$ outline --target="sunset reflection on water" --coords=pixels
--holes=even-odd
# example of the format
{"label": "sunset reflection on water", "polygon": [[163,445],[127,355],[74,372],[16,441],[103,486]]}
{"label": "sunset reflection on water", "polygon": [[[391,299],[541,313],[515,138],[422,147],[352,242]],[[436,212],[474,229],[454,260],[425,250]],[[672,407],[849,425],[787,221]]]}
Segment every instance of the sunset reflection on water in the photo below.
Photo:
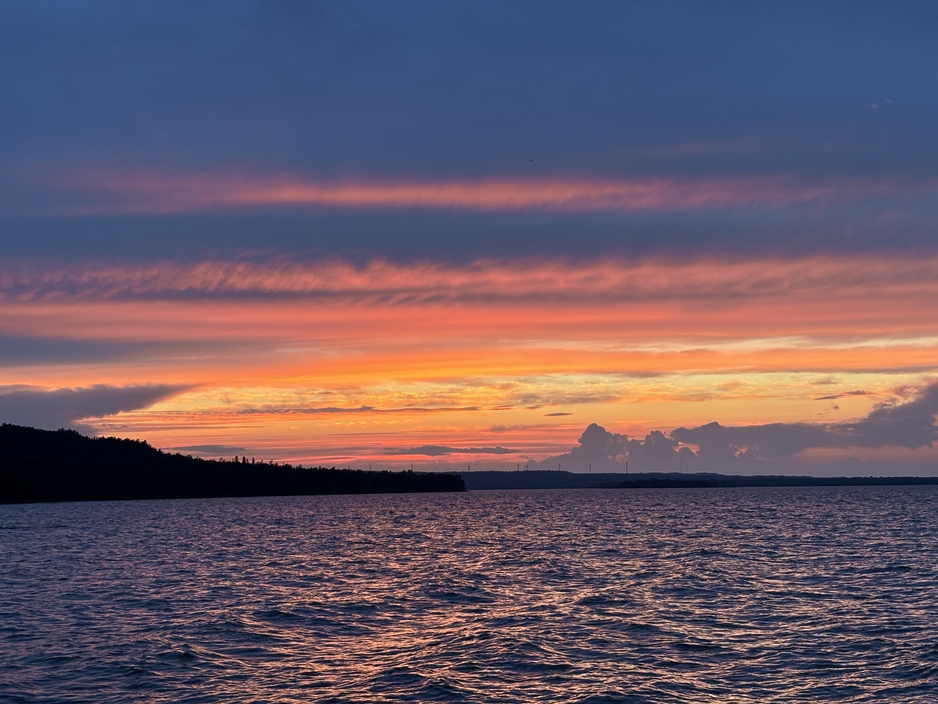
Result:
{"label": "sunset reflection on water", "polygon": [[0,506],[3,632],[0,696],[39,702],[85,697],[100,701],[406,701],[683,701],[919,699],[934,689],[937,492],[932,486],[777,489],[479,492],[465,494],[239,499]]}

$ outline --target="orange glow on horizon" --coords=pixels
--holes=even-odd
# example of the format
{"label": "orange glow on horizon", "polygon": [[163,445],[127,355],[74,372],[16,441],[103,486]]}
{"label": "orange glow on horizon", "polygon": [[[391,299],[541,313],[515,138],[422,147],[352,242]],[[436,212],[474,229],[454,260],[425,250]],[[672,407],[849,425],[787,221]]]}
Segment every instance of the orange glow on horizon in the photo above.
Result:
{"label": "orange glow on horizon", "polygon": [[[641,431],[711,422],[819,422],[863,416],[875,401],[890,397],[896,383],[915,384],[938,373],[938,326],[932,314],[938,288],[938,260],[816,257],[799,260],[671,262],[654,260],[626,262],[481,261],[465,266],[374,262],[358,268],[343,262],[254,264],[242,262],[162,263],[144,266],[0,270],[0,334],[46,340],[64,346],[90,343],[114,353],[79,363],[24,362],[6,365],[4,384],[51,388],[162,383],[185,386],[181,392],[148,408],[85,421],[100,431],[146,437],[162,447],[249,444],[279,457],[311,461],[314,449],[350,461],[363,456],[387,463],[453,461],[459,456],[427,459],[382,449],[393,446],[494,447],[492,426],[527,428],[531,441],[513,441],[533,457],[569,447],[589,421]],[[822,405],[818,383],[839,391],[862,386],[873,393]],[[519,457],[470,453],[473,460],[510,464]]]}

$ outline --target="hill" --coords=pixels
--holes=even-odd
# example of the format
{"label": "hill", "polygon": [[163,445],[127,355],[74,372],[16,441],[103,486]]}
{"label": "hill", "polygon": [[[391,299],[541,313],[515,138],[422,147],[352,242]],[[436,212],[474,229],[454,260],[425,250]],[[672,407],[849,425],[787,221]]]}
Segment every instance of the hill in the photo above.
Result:
{"label": "hill", "polygon": [[3,423],[0,427],[0,503],[133,499],[192,498],[289,495],[464,491],[466,486],[459,475],[451,474],[307,468],[264,462],[209,460],[162,452],[143,441],[112,438],[90,438],[70,430],[49,431]]}

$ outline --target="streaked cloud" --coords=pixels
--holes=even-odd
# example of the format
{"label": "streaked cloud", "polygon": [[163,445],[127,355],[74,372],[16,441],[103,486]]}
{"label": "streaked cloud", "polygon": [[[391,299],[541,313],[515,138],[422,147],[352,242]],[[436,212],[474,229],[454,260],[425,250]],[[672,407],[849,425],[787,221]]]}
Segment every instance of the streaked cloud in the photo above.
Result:
{"label": "streaked cloud", "polygon": [[47,389],[21,385],[0,386],[0,422],[11,423],[49,429],[56,429],[80,425],[83,420],[112,416],[118,413],[142,409],[185,390],[185,386],[159,384],[122,387],[100,384],[88,387]]}
{"label": "streaked cloud", "polygon": [[698,298],[760,298],[799,293],[860,293],[873,290],[887,294],[938,289],[938,257],[915,255],[817,255],[793,258],[709,257],[688,261],[672,258],[606,258],[596,261],[533,258],[480,260],[466,264],[427,261],[405,264],[376,259],[361,265],[340,259],[306,262],[284,259],[269,261],[206,261],[188,264],[168,261],[142,265],[83,264],[70,266],[23,262],[0,267],[0,296],[10,301],[141,299],[185,300],[203,298],[293,296],[385,303],[505,300],[531,298],[581,301]]}
{"label": "streaked cloud", "polygon": [[[889,4],[851,13],[819,3],[805,23],[802,8],[764,4],[712,8],[693,3],[587,3],[542,10],[538,3],[406,3],[388,12],[378,3],[329,2],[303,13],[282,3],[229,0],[223,13],[200,3],[84,5],[74,13],[55,3],[0,3],[0,360],[8,417],[144,438],[161,447],[246,448],[259,457],[397,466],[510,466],[567,454],[662,465],[723,457],[781,467],[854,453],[922,461],[931,432],[922,394],[938,373],[938,168],[932,76],[938,71],[938,52],[921,7]],[[395,454],[385,448],[429,451],[516,449],[517,454]],[[581,452],[569,453],[586,421],[596,421]]]}
{"label": "streaked cloud", "polygon": [[817,397],[815,400],[835,400],[849,397],[875,395],[873,392],[864,390],[847,390],[834,394]]}
{"label": "streaked cloud", "polygon": [[447,406],[429,406],[425,407],[409,406],[394,408],[382,408],[369,406],[349,407],[281,407],[268,406],[242,409],[236,412],[240,415],[289,416],[293,415],[300,416],[314,415],[355,414],[428,414],[474,411],[479,410],[476,406],[451,407]]}
{"label": "streaked cloud", "polygon": [[[225,377],[241,366],[266,365],[287,377],[306,375],[311,364],[333,383],[372,385],[378,377],[406,379],[428,374],[434,378],[542,377],[549,374],[608,373],[631,378],[707,370],[931,372],[938,340],[931,302],[938,296],[938,258],[820,256],[799,259],[619,260],[568,262],[551,260],[479,261],[468,267],[432,261],[407,265],[380,260],[359,266],[349,262],[205,262],[195,265],[168,262],[139,266],[0,266],[0,334],[17,343],[0,360],[7,367],[43,362],[118,359],[124,364],[174,366],[186,380]],[[526,382],[492,402],[490,398],[444,404],[450,407],[536,406],[621,401],[616,389],[578,387],[541,392]],[[404,399],[379,405],[334,397],[312,404],[289,404],[320,413],[349,412],[359,405],[389,409],[422,404]],[[696,393],[674,394],[689,399],[703,397]]]}
{"label": "streaked cloud", "polygon": [[422,446],[407,448],[385,448],[385,451],[391,454],[408,455],[443,456],[458,454],[505,455],[508,454],[516,454],[518,450],[504,448],[500,446],[490,447],[454,447],[434,445],[424,445]]}
{"label": "streaked cloud", "polygon": [[820,180],[793,173],[736,177],[709,176],[699,179],[659,177],[604,179],[569,177],[545,178],[491,178],[478,180],[378,181],[361,180],[319,181],[295,175],[273,175],[232,174],[230,170],[198,172],[165,172],[142,169],[85,168],[80,170],[37,170],[20,170],[21,176],[57,189],[58,211],[63,214],[162,214],[224,211],[230,209],[297,208],[459,210],[475,211],[628,212],[763,208],[775,209],[810,204],[854,203],[878,196],[938,196],[938,180],[846,178]]}
{"label": "streaked cloud", "polygon": [[239,454],[245,451],[245,448],[240,446],[211,444],[193,445],[164,448],[168,451],[183,453],[193,453],[210,456],[228,456],[232,454]]}

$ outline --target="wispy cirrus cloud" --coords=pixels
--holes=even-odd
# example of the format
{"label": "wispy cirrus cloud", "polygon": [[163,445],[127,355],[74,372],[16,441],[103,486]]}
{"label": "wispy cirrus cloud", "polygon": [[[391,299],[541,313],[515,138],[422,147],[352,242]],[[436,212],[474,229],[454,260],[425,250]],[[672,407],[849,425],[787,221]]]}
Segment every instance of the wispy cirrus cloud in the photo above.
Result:
{"label": "wispy cirrus cloud", "polygon": [[815,400],[836,400],[844,398],[860,396],[875,395],[874,392],[866,390],[847,390],[834,394],[816,397]]}
{"label": "wispy cirrus cloud", "polygon": [[516,454],[518,450],[510,449],[499,446],[491,447],[455,447],[436,445],[423,445],[418,447],[406,448],[395,448],[391,447],[385,448],[385,451],[393,455],[409,455],[442,456],[457,454],[507,455],[510,454]]}
{"label": "wispy cirrus cloud", "polygon": [[852,203],[876,196],[938,195],[938,181],[906,178],[807,177],[796,172],[723,176],[714,174],[703,177],[651,177],[605,178],[574,176],[536,177],[497,176],[478,179],[438,179],[434,180],[380,179],[321,180],[300,174],[233,172],[229,170],[177,171],[148,168],[66,167],[29,167],[17,169],[16,180],[46,190],[55,201],[54,209],[63,214],[157,214],[211,212],[244,209],[308,208],[462,210],[472,211],[641,212],[706,209],[781,208],[807,204]]}
{"label": "wispy cirrus cloud", "polygon": [[202,455],[215,456],[235,454],[244,452],[246,448],[240,446],[213,444],[203,444],[201,445],[192,445],[164,448],[170,451],[184,453],[194,453]]}
{"label": "wispy cirrus cloud", "polygon": [[[320,373],[368,384],[387,374],[403,380],[431,373],[436,378],[525,377],[555,373],[602,372],[647,376],[679,370],[889,371],[934,370],[938,335],[932,305],[938,293],[938,257],[825,256],[791,259],[619,259],[572,261],[545,259],[481,260],[465,266],[445,262],[251,261],[158,262],[150,265],[0,263],[0,339],[11,343],[0,351],[0,364],[9,367],[39,363],[112,359],[168,365],[174,358],[186,371],[175,379],[210,379],[234,373],[237,365],[267,366],[289,376],[302,375],[313,361]],[[544,411],[562,411],[566,403],[613,403],[621,400],[614,390],[575,386],[562,393],[541,394],[525,382],[523,390],[499,395],[498,400],[468,398],[444,404],[452,407],[555,406]],[[299,405],[321,414],[362,404],[376,408],[399,408],[423,402],[325,399]],[[99,379],[84,377],[64,384],[89,384]],[[830,395],[827,389],[814,389],[810,395]]]}
{"label": "wispy cirrus cloud", "polygon": [[402,303],[520,299],[591,301],[702,298],[762,298],[800,293],[900,294],[911,291],[938,291],[938,256],[911,256],[820,255],[796,258],[757,258],[709,257],[685,261],[673,258],[609,258],[580,261],[558,258],[482,259],[465,264],[431,261],[404,263],[375,259],[360,265],[347,260],[309,261],[278,259],[263,261],[212,260],[191,263],[168,261],[140,264],[23,262],[0,265],[0,299],[9,301],[142,299],[187,300],[204,298],[305,297],[358,302]]}
{"label": "wispy cirrus cloud", "polygon": [[247,408],[236,411],[238,415],[288,416],[292,415],[301,416],[360,414],[374,415],[387,414],[429,414],[479,411],[479,406],[408,406],[392,408],[382,408],[363,405],[355,407],[279,407],[267,406]]}

